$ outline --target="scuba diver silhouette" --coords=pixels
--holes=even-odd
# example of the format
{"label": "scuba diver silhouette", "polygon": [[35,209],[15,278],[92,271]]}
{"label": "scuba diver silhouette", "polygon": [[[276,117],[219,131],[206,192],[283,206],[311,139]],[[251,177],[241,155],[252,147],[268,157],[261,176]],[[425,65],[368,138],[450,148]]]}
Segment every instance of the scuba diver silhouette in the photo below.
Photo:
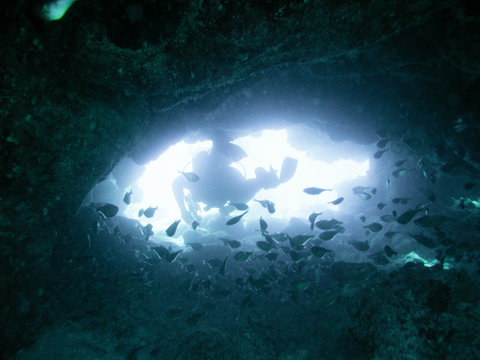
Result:
{"label": "scuba diver silhouette", "polygon": [[[273,168],[268,171],[260,167],[255,168],[255,178],[248,179],[237,169],[231,165],[247,156],[246,152],[239,146],[234,144],[220,131],[216,131],[212,137],[213,144],[211,150],[198,153],[192,160],[193,173],[198,175],[198,181],[190,181],[184,176],[180,175],[172,182],[172,189],[183,219],[187,222],[198,219],[199,202],[206,204],[203,210],[207,211],[211,208],[217,208],[224,214],[230,212],[225,208],[230,203],[246,203],[254,197],[256,193],[262,189],[268,189],[276,187],[281,183],[285,182],[292,178],[296,170],[297,160],[287,157],[283,161],[280,179]],[[187,196],[184,190],[189,190]]]}

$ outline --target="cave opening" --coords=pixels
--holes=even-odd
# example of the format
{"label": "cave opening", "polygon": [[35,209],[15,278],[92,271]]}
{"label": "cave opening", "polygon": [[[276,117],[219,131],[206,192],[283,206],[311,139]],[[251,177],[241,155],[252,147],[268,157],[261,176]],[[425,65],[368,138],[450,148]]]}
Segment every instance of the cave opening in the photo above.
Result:
{"label": "cave opening", "polygon": [[[349,141],[338,142],[331,139],[327,134],[308,126],[296,124],[273,129],[260,127],[242,132],[228,141],[245,152],[240,160],[229,163],[229,168],[247,182],[256,180],[258,169],[263,169],[261,173],[274,173],[277,178],[283,178],[285,158],[292,162],[288,180],[284,179],[272,186],[259,187],[244,203],[249,208],[240,225],[229,226],[224,223],[230,218],[242,212],[232,206],[235,193],[244,183],[230,184],[228,178],[217,180],[216,185],[224,188],[226,192],[224,206],[209,206],[201,196],[199,201],[192,200],[188,185],[183,191],[185,204],[190,213],[183,217],[171,186],[177,178],[182,178],[181,172],[193,172],[192,159],[201,152],[208,154],[212,152],[211,130],[201,134],[188,134],[181,140],[171,145],[154,160],[142,166],[136,164],[130,159],[123,159],[106,179],[97,185],[85,198],[84,204],[107,202],[120,207],[120,215],[138,221],[141,226],[152,226],[152,235],[149,240],[155,242],[169,242],[182,247],[193,239],[209,243],[208,235],[227,236],[248,242],[258,236],[258,222],[260,217],[269,223],[269,231],[312,232],[308,227],[308,214],[316,212],[333,217],[343,217],[339,213],[347,214],[356,211],[348,202],[335,204],[335,200],[341,198],[345,189],[355,183],[372,184],[374,176],[369,170],[370,156],[374,145],[362,145]],[[180,219],[182,219],[174,236],[167,236],[165,231],[171,223]],[[275,213],[271,213],[261,206],[261,200],[268,200],[275,204]],[[310,194],[302,190],[313,187],[329,189],[320,194]],[[225,177],[221,172],[205,180],[212,182],[212,178]],[[144,211],[149,208],[154,210],[152,216],[145,216]],[[128,204],[123,201],[127,193],[131,193]],[[192,229],[193,220],[199,223],[198,228]]]}

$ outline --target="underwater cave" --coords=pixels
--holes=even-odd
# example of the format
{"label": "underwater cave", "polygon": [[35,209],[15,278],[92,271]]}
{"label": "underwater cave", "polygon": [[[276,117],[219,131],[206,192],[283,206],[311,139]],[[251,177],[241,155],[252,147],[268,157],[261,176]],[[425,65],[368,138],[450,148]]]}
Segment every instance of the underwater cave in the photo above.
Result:
{"label": "underwater cave", "polygon": [[122,0],[117,2],[80,0],[30,0],[6,5],[0,21],[0,102],[3,180],[0,195],[1,317],[0,358],[11,359],[421,359],[479,359],[480,233],[480,82],[480,16],[470,1],[452,0],[338,2],[324,1]]}

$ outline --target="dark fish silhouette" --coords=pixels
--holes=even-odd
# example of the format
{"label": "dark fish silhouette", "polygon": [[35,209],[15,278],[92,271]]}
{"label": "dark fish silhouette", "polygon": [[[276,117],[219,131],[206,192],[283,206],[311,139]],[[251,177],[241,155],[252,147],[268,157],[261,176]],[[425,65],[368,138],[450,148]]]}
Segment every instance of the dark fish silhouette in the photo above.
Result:
{"label": "dark fish silhouette", "polygon": [[364,192],[359,192],[355,194],[361,199],[364,200],[368,200],[373,196],[368,193]]}
{"label": "dark fish silhouette", "polygon": [[246,210],[248,209],[248,205],[244,203],[233,203],[229,202],[228,204],[235,207],[236,209],[241,211]]}
{"label": "dark fish silhouette", "polygon": [[313,246],[310,250],[312,254],[316,257],[323,257],[327,252],[331,252],[331,251],[322,247],[318,246]]}
{"label": "dark fish silhouette", "polygon": [[197,226],[198,228],[199,222],[195,220],[194,220],[191,225],[193,230],[196,230]]}
{"label": "dark fish silhouette", "polygon": [[268,212],[271,214],[275,213],[275,204],[272,202],[268,200],[256,200],[256,199],[254,200],[260,203],[262,207],[267,208]]}
{"label": "dark fish silhouette", "polygon": [[236,240],[232,240],[223,238],[219,238],[225,245],[229,247],[234,249],[240,247],[241,245],[241,243],[240,242]]}
{"label": "dark fish silhouette", "polygon": [[396,253],[389,245],[385,245],[384,248],[384,250],[385,254],[389,257],[393,257],[391,256],[397,255],[397,251]]}
{"label": "dark fish silhouette", "polygon": [[436,198],[436,197],[435,193],[432,190],[428,189],[422,188],[420,189],[423,194],[429,201],[434,202],[435,202]]}
{"label": "dark fish silhouette", "polygon": [[448,217],[441,215],[425,215],[415,220],[414,223],[423,227],[437,227],[450,220]]}
{"label": "dark fish silhouette", "polygon": [[266,230],[268,226],[267,222],[261,217],[260,216],[259,222],[261,231],[263,232],[266,231]]}
{"label": "dark fish silhouette", "polygon": [[319,238],[326,241],[333,239],[337,234],[343,232],[342,229],[344,228],[337,228],[333,230],[329,230],[325,231],[321,234],[320,234]]}
{"label": "dark fish silhouette", "polygon": [[98,206],[96,210],[100,212],[102,214],[107,218],[109,218],[113,217],[118,213],[119,209],[118,207],[112,204],[107,203],[107,204],[104,205],[99,207]]}
{"label": "dark fish silhouette", "polygon": [[355,194],[364,192],[369,189],[369,187],[361,186],[357,186],[353,188],[352,189],[353,193]]}
{"label": "dark fish silhouette", "polygon": [[228,257],[229,256],[226,256],[220,267],[219,271],[219,275],[224,276],[225,274],[226,268],[226,264]]}
{"label": "dark fish silhouette", "polygon": [[154,216],[155,212],[156,211],[158,207],[150,207],[148,208],[143,211],[143,215],[148,218],[152,218]]}
{"label": "dark fish silhouette", "polygon": [[240,215],[234,217],[230,219],[226,222],[226,225],[233,225],[239,222],[244,215],[248,212],[248,211],[249,210],[245,211]]}
{"label": "dark fish silhouette", "polygon": [[316,195],[320,194],[325,191],[330,191],[333,189],[326,189],[314,187],[308,187],[302,190],[304,191],[304,192],[311,195]]}
{"label": "dark fish silhouette", "polygon": [[170,263],[174,261],[175,259],[183,250],[179,250],[174,252],[170,252],[168,249],[163,246],[159,246],[151,248],[157,253],[159,257]]}
{"label": "dark fish silhouette", "polygon": [[397,222],[400,224],[404,225],[410,222],[416,214],[420,211],[422,211],[419,209],[410,209],[401,214],[397,219]]}
{"label": "dark fish silhouette", "polygon": [[367,240],[363,241],[357,240],[353,240],[349,242],[349,244],[359,251],[368,251],[370,247],[368,242]]}
{"label": "dark fish silhouette", "polygon": [[393,176],[399,178],[403,177],[407,172],[407,169],[401,168],[398,169],[393,172],[392,173]]}
{"label": "dark fish silhouette", "polygon": [[380,148],[384,148],[390,140],[390,138],[384,138],[386,139],[382,139],[377,142],[377,147]]}
{"label": "dark fish silhouette", "polygon": [[340,197],[330,202],[329,203],[333,205],[337,205],[341,203],[344,199],[343,197]]}
{"label": "dark fish silhouette", "polygon": [[190,242],[192,243],[187,243],[184,245],[190,246],[193,250],[198,251],[200,251],[203,247],[203,245],[197,242]]}
{"label": "dark fish silhouette", "polygon": [[313,230],[314,228],[314,224],[317,217],[323,213],[319,212],[321,213],[316,213],[314,212],[309,215],[308,219],[310,223],[310,229]]}
{"label": "dark fish silhouette", "polygon": [[235,252],[234,258],[235,260],[243,262],[247,260],[251,256],[253,252],[249,252],[239,251],[236,254]]}
{"label": "dark fish silhouette", "polygon": [[131,190],[127,192],[126,192],[123,199],[123,202],[128,205],[131,203],[131,198],[133,191]]}
{"label": "dark fish silhouette", "polygon": [[366,226],[363,227],[373,232],[378,232],[382,230],[383,228],[383,226],[379,223],[375,222],[370,224]]}
{"label": "dark fish silhouette", "polygon": [[375,159],[380,159],[381,157],[387,150],[381,150],[377,151],[373,156]]}
{"label": "dark fish silhouette", "polygon": [[166,232],[167,236],[171,237],[172,236],[174,235],[181,220],[176,220],[169,226],[165,232]]}
{"label": "dark fish silhouette", "polygon": [[316,227],[322,230],[329,230],[337,226],[342,224],[342,222],[335,219],[330,219],[332,220],[321,220],[316,223],[315,224]]}

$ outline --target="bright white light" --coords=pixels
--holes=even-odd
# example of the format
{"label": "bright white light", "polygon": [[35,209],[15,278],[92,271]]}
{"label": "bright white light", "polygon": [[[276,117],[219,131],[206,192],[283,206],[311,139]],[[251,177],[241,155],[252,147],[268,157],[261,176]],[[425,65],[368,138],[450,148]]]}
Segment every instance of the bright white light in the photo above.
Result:
{"label": "bright white light", "polygon": [[[193,144],[187,144],[182,141],[172,146],[160,156],[157,160],[153,161],[146,165],[145,173],[137,180],[137,186],[143,190],[143,198],[132,197],[138,201],[128,206],[124,213],[125,216],[137,219],[144,225],[152,223],[154,233],[164,234],[164,230],[174,221],[181,218],[180,213],[172,191],[172,183],[175,178],[179,176],[179,171],[191,171],[191,159],[198,153],[210,149],[212,145],[212,141],[197,142]],[[138,218],[138,210],[150,207],[148,206],[158,207],[154,217],[149,219],[144,217]]]}
{"label": "bright white light", "polygon": [[[286,223],[292,217],[306,218],[311,211],[338,210],[338,207],[327,203],[339,197],[335,189],[337,184],[366,175],[369,167],[369,159],[361,162],[341,158],[331,163],[326,162],[307,156],[306,152],[296,150],[289,144],[287,130],[265,130],[255,135],[239,138],[232,142],[243,148],[248,156],[237,163],[233,165],[249,178],[255,177],[255,168],[262,167],[269,171],[271,165],[276,170],[278,176],[282,166],[282,162],[285,157],[289,157],[299,160],[296,172],[292,179],[274,189],[262,190],[256,195],[254,199],[267,199],[276,203],[276,211],[274,215],[265,214],[265,210],[252,200],[249,202],[250,210],[243,219],[247,221],[257,221],[259,216],[273,217],[277,219],[284,219]],[[183,141],[171,147],[156,160],[148,164],[142,177],[137,180],[137,185],[144,191],[143,198],[129,206],[125,212],[126,216],[138,219],[144,224],[151,223],[156,234],[164,237],[164,230],[175,220],[180,218],[180,213],[172,191],[172,181],[179,176],[178,170],[191,171],[190,162],[197,153],[210,149],[212,145],[211,141],[198,142],[194,144],[187,144]],[[154,218],[148,219],[143,217],[138,218],[138,210],[151,206],[159,206]],[[334,190],[313,196],[303,192],[304,188],[312,186]],[[198,215],[204,217],[208,213],[202,212]],[[191,225],[183,224],[184,230]],[[184,232],[179,227],[178,235]],[[211,209],[208,214],[217,213]],[[182,242],[181,236],[176,242]]]}
{"label": "bright white light", "polygon": [[[335,190],[314,196],[304,193],[302,189],[313,186],[322,188],[335,189],[336,185],[348,180],[352,180],[361,176],[365,176],[369,168],[369,159],[360,163],[349,159],[342,159],[329,163],[308,157],[305,152],[296,150],[288,143],[288,135],[286,130],[263,130],[260,136],[249,136],[237,139],[233,142],[244,148],[249,156],[240,161],[241,168],[245,169],[247,177],[255,177],[254,169],[259,166],[269,169],[270,165],[277,171],[281,169],[283,159],[288,156],[298,160],[297,171],[291,180],[273,189],[262,190],[257,194],[256,199],[268,199],[279,205],[276,209],[275,218],[288,219],[295,216],[302,217],[308,216],[310,212],[326,209],[337,211],[338,207],[327,203],[340,197]],[[253,213],[249,215],[253,218],[259,214]]]}

